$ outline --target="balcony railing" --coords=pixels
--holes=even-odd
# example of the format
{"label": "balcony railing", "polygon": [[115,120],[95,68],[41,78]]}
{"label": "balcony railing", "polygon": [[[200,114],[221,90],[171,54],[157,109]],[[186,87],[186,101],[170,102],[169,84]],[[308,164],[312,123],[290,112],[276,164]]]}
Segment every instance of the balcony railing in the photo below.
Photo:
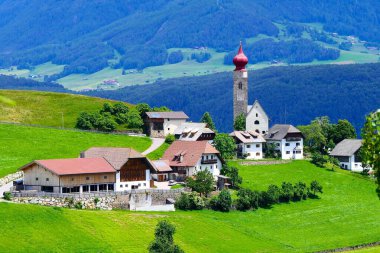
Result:
{"label": "balcony railing", "polygon": [[217,159],[203,159],[205,160],[201,160],[201,164],[216,164],[217,163]]}

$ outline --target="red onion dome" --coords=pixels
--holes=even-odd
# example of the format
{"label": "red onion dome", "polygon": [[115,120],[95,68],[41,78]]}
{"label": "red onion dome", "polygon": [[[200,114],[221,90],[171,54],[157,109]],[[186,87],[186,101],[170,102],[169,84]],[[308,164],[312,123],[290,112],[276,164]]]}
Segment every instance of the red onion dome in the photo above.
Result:
{"label": "red onion dome", "polygon": [[235,66],[236,66],[235,71],[238,71],[245,70],[245,66],[247,65],[248,61],[248,59],[244,53],[242,48],[242,44],[240,44],[239,50],[237,54],[233,59],[233,62]]}

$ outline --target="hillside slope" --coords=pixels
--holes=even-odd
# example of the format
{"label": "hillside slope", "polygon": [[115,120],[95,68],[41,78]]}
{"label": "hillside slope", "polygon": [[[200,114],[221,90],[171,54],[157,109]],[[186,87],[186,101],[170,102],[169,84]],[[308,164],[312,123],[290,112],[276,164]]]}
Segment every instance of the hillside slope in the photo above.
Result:
{"label": "hillside slope", "polygon": [[62,127],[63,124],[65,128],[74,128],[79,113],[83,111],[92,112],[99,111],[99,110],[105,102],[115,102],[110,100],[79,95],[49,92],[8,90],[0,90],[0,121],[7,122],[29,124],[39,125],[43,126]]}
{"label": "hillside slope", "polygon": [[124,135],[105,134],[84,132],[69,130],[54,129],[13,125],[4,124],[0,124],[0,177],[4,176],[15,171],[22,166],[34,160],[39,159],[72,158],[79,157],[80,152],[91,147],[130,147],[141,152],[147,149],[151,144],[151,139],[143,137],[132,137]]}
{"label": "hillside slope", "polygon": [[[249,72],[249,104],[253,103],[255,99],[259,100],[269,116],[272,124],[279,123],[290,123],[295,125],[306,124],[316,117],[326,115],[333,121],[340,119],[348,119],[359,131],[363,124],[365,115],[374,110],[380,108],[380,64],[363,64],[361,65],[342,65],[275,67]],[[207,76],[172,79],[157,82],[150,85],[128,87],[119,90],[107,91],[87,92],[83,94],[127,101],[132,103],[145,102],[153,106],[165,105],[174,110],[183,110],[190,116],[192,121],[198,121],[205,111],[210,111],[219,131],[230,131],[232,127],[232,71]]]}

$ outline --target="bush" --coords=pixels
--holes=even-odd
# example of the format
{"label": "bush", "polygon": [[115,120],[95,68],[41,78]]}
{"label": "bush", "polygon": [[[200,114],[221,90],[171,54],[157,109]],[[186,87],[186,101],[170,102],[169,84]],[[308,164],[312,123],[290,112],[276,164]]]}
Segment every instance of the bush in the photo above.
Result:
{"label": "bush", "polygon": [[65,199],[65,203],[67,203],[67,206],[70,208],[74,206],[74,201],[73,197],[66,197]]}
{"label": "bush", "polygon": [[271,204],[279,203],[280,195],[281,195],[281,191],[279,187],[275,185],[269,185],[267,192],[269,194],[270,198]]}
{"label": "bush", "polygon": [[175,136],[171,134],[170,134],[168,135],[167,135],[165,139],[165,143],[170,144],[172,144],[175,140]]}
{"label": "bush", "polygon": [[98,197],[96,197],[95,196],[94,201],[95,207],[99,202],[100,201]]}
{"label": "bush", "polygon": [[79,201],[75,203],[74,207],[77,209],[83,209],[83,205],[82,202]]}
{"label": "bush", "polygon": [[237,194],[238,198],[236,202],[236,209],[243,211],[249,210],[252,206],[252,191],[249,189],[240,189]]}
{"label": "bush", "polygon": [[225,212],[229,212],[230,209],[232,204],[232,199],[229,191],[225,189],[220,192],[220,193],[217,197],[213,197],[210,201],[210,205],[213,210],[215,210]]}
{"label": "bush", "polygon": [[189,195],[185,193],[181,193],[181,196],[176,200],[175,204],[175,208],[182,210],[189,210],[190,206],[190,204]]}
{"label": "bush", "polygon": [[3,192],[3,196],[4,200],[10,201],[12,198],[12,194],[9,192]]}
{"label": "bush", "polygon": [[179,246],[174,244],[174,240],[173,236],[175,232],[175,227],[167,221],[164,220],[159,222],[156,227],[155,233],[155,237],[154,241],[151,242],[148,248],[149,252],[152,253],[182,253],[184,252]]}
{"label": "bush", "polygon": [[287,182],[283,182],[281,186],[281,190],[280,201],[283,202],[289,202],[292,198],[293,200],[294,190],[293,185],[291,183]]}
{"label": "bush", "polygon": [[312,154],[311,161],[312,163],[319,167],[324,167],[325,163],[327,163],[329,160],[329,156],[320,154],[321,153],[315,152]]}
{"label": "bush", "polygon": [[305,199],[307,199],[309,189],[308,191],[308,189],[305,183],[301,182],[298,182],[298,183],[294,185],[294,193],[293,200],[295,201],[299,201]]}
{"label": "bush", "polygon": [[317,193],[323,193],[323,187],[315,180],[313,181],[312,181],[310,185],[310,189],[312,196],[315,196],[313,197],[317,196]]}
{"label": "bush", "polygon": [[177,209],[184,210],[201,210],[205,207],[205,203],[203,199],[195,193],[193,192],[189,193],[181,193],[181,195],[176,201],[175,206]]}
{"label": "bush", "polygon": [[264,191],[260,192],[258,204],[259,204],[259,207],[263,208],[267,208],[271,206],[272,204],[272,199],[268,192]]}
{"label": "bush", "polygon": [[242,178],[243,177],[239,176],[239,172],[238,168],[234,167],[231,167],[227,165],[223,165],[223,166],[220,172],[223,175],[230,177],[231,183],[233,188],[239,188],[239,186],[242,182]]}
{"label": "bush", "polygon": [[251,195],[251,206],[253,209],[257,209],[259,208],[260,196],[260,192],[258,191],[253,191]]}

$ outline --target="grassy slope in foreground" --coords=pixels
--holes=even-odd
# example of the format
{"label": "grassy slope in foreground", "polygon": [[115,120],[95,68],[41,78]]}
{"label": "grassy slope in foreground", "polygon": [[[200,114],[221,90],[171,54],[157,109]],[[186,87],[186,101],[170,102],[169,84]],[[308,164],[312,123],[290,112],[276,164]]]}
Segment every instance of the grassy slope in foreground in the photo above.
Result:
{"label": "grassy slope in foreground", "polygon": [[371,242],[380,240],[379,230],[380,222],[380,202],[375,193],[374,182],[340,170],[333,172],[318,168],[306,161],[295,161],[289,164],[260,166],[239,166],[246,188],[263,189],[272,183],[280,184],[284,180],[294,182],[301,180],[308,182],[315,179],[322,183],[324,192],[320,199],[310,199],[304,202],[276,205],[270,209],[260,209],[256,211],[222,213],[210,211],[197,211],[166,213],[111,211],[83,211],[14,204],[0,203],[0,251],[12,250],[16,252],[27,251],[50,251],[65,252],[69,251],[112,252],[118,251],[145,252],[149,243],[153,238],[154,228],[158,220],[167,219],[174,223],[177,229],[175,240],[186,252],[310,252]]}
{"label": "grassy slope in foreground", "polygon": [[150,138],[140,137],[132,137],[124,135],[105,134],[84,132],[69,130],[50,129],[34,127],[29,127],[13,125],[0,124],[0,177],[16,171],[19,167],[36,159],[65,158],[73,158],[78,157],[80,152],[90,147],[95,146],[127,147],[131,147],[141,152],[145,150],[150,146],[151,142]]}
{"label": "grassy slope in foreground", "polygon": [[60,93],[30,91],[0,90],[0,96],[14,102],[12,103],[5,103],[0,101],[0,121],[13,122],[17,123],[32,124],[47,126],[62,127],[62,112],[64,116],[64,126],[67,128],[73,128],[75,125],[77,117],[81,111],[94,112],[99,110],[105,102],[116,102],[111,100],[85,96]]}

